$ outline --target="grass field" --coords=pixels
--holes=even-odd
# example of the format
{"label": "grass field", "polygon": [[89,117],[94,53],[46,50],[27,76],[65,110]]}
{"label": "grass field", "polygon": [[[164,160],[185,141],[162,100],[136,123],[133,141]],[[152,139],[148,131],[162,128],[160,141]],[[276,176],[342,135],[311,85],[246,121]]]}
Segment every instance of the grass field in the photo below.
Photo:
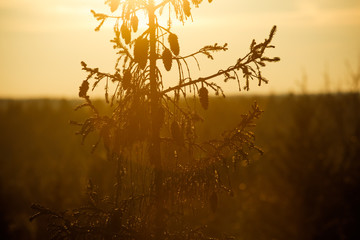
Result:
{"label": "grass field", "polygon": [[[249,110],[251,104],[255,99],[264,111],[255,129],[257,145],[264,150],[264,155],[254,155],[250,164],[244,164],[233,181],[235,192],[233,197],[219,196],[219,210],[215,213],[206,213],[198,218],[206,218],[209,229],[215,233],[228,232],[240,239],[360,239],[358,228],[360,221],[360,94],[325,94],[323,95],[294,95],[215,98],[211,99],[209,110],[200,112],[204,120],[197,128],[199,139],[205,140],[218,137],[222,131],[234,127],[240,119],[241,115]],[[0,100],[0,230],[1,239],[48,239],[46,233],[38,230],[46,221],[29,222],[29,218],[33,213],[30,207],[32,203],[40,203],[49,207],[60,210],[81,205],[88,178],[104,189],[110,180],[111,165],[106,159],[104,151],[101,147],[91,155],[90,150],[97,136],[92,136],[81,146],[81,138],[75,135],[77,128],[69,124],[70,119],[80,121],[88,116],[87,110],[72,111],[80,102],[64,100],[5,100]]]}

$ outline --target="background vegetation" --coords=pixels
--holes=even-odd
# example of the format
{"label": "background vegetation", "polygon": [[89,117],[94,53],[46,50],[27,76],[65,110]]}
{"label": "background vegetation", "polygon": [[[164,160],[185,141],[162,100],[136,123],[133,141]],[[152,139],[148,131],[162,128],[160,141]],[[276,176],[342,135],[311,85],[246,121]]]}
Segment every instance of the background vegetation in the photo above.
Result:
{"label": "background vegetation", "polygon": [[[357,93],[348,94],[294,95],[256,97],[259,104],[265,112],[259,121],[255,132],[257,144],[262,147],[265,153],[250,163],[244,162],[239,174],[231,180],[236,190],[233,197],[219,196],[218,210],[214,213],[209,209],[202,212],[195,221],[206,223],[213,234],[225,232],[232,234],[239,239],[359,239],[360,194],[358,190],[360,183],[360,99]],[[30,208],[32,202],[39,202],[54,209],[60,210],[81,205],[84,201],[86,193],[86,185],[89,179],[99,185],[99,189],[105,189],[112,180],[111,167],[106,158],[106,153],[101,147],[91,155],[90,151],[92,140],[88,139],[82,147],[80,138],[74,134],[77,130],[69,124],[69,120],[83,120],[88,114],[86,110],[72,111],[79,102],[63,100],[27,100],[26,101],[0,100],[0,192],[1,196],[0,217],[1,239],[47,239],[46,232],[38,231],[45,222],[38,221],[30,223],[28,219],[33,213]],[[209,109],[200,114],[205,117],[203,123],[198,125],[199,138],[208,139],[216,137],[224,130],[233,128],[238,122],[242,114],[247,112],[255,97],[231,97],[210,99]],[[96,104],[106,112],[106,107],[99,102]]]}

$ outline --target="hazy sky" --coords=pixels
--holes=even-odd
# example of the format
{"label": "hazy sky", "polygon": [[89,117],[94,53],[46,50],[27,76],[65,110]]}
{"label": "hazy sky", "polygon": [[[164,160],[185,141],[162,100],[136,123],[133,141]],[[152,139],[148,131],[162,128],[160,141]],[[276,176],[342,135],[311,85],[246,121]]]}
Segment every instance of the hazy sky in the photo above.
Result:
{"label": "hazy sky", "polygon": [[[252,39],[263,40],[268,34],[273,25],[279,26],[274,41],[276,48],[270,51],[268,56],[278,56],[282,59],[280,63],[270,64],[264,71],[264,75],[271,81],[268,85],[258,88],[255,81],[252,85],[250,93],[286,93],[290,91],[299,91],[299,81],[307,75],[307,90],[315,92],[323,90],[325,72],[329,75],[330,89],[345,89],[349,78],[349,71],[346,66],[346,61],[355,70],[360,64],[360,0],[214,0],[211,5],[205,0],[201,7],[193,10],[193,22],[189,21],[183,26],[179,24],[173,28],[179,33],[182,55],[197,50],[205,44],[229,42],[229,52],[217,54],[214,61],[210,62],[206,58],[201,59],[203,70],[199,75],[209,73],[215,69],[224,68],[235,62],[237,58],[245,54]],[[101,11],[110,11],[103,4],[104,0],[14,0],[8,1],[2,0],[0,4],[0,97],[77,97],[78,87],[86,75],[81,71],[80,61],[85,60],[90,66],[99,67],[107,71],[112,71],[116,57],[109,41],[112,36],[110,23],[101,32],[93,32],[97,24],[90,13],[90,9]],[[230,91],[235,88],[231,84],[223,88]]]}

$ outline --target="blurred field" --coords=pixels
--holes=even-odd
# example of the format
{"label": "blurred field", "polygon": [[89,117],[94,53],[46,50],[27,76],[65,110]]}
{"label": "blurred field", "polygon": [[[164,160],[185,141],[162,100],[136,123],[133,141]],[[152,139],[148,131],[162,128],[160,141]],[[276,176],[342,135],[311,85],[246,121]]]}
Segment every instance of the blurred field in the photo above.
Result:
{"label": "blurred field", "polygon": [[[265,111],[255,130],[258,145],[265,151],[264,156],[255,156],[253,161],[239,170],[239,174],[233,181],[236,191],[234,197],[220,196],[219,210],[215,213],[207,215],[209,229],[215,233],[227,232],[241,239],[359,239],[360,210],[360,100],[359,94],[290,95],[261,97],[234,97],[210,99],[210,110],[201,112],[204,122],[197,127],[199,138],[204,140],[214,138],[220,135],[222,131],[234,127],[239,120],[241,114],[245,113],[255,99]],[[36,221],[31,223],[27,220],[33,213],[30,208],[31,203],[39,203],[52,208],[61,210],[81,205],[87,181],[90,179],[101,187],[108,185],[111,167],[101,148],[91,155],[90,150],[97,136],[89,137],[82,146],[80,136],[74,135],[78,128],[69,124],[69,120],[81,120],[88,116],[87,110],[72,111],[80,103],[76,101],[41,99],[43,100],[0,100],[0,239],[47,239],[47,234],[38,230],[42,222]]]}

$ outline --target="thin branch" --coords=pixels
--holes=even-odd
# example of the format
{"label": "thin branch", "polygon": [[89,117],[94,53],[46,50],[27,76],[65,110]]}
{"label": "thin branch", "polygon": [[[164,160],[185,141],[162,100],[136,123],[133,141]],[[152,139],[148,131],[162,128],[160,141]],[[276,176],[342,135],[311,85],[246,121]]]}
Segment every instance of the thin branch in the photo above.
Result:
{"label": "thin branch", "polygon": [[192,85],[197,83],[204,82],[211,79],[222,75],[225,73],[227,73],[238,69],[240,67],[236,66],[232,66],[234,67],[231,67],[226,70],[221,70],[214,74],[210,75],[206,77],[201,77],[195,80],[172,87],[169,88],[160,92],[160,94],[164,94],[178,89],[184,87],[189,86],[187,85]]}

